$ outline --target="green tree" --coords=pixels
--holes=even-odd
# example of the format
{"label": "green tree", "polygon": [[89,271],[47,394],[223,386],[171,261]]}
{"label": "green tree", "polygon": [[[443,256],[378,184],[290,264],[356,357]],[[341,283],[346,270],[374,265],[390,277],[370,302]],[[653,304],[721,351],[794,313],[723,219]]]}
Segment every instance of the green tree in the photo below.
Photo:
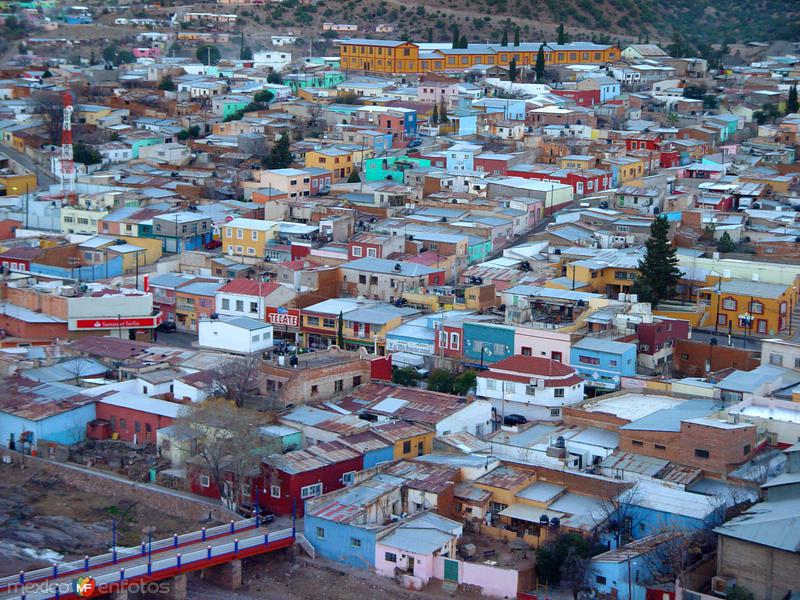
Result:
{"label": "green tree", "polygon": [[458,25],[454,24],[452,30],[452,48],[455,49],[459,48],[460,37]]}
{"label": "green tree", "polygon": [[88,166],[89,165],[98,164],[102,162],[102,158],[99,152],[93,147],[79,142],[73,145],[73,157],[75,162],[84,164]]}
{"label": "green tree", "polygon": [[506,30],[504,30],[502,35],[501,42],[500,46],[508,46],[508,34]]}
{"label": "green tree", "polygon": [[432,43],[433,41],[433,29],[429,27],[427,30],[427,39],[428,43]]}
{"label": "green tree", "polygon": [[116,47],[112,46],[107,46],[109,47],[104,48],[102,52],[102,56],[104,61],[109,64],[117,64],[117,55],[118,51]]}
{"label": "green tree", "polygon": [[518,26],[515,30],[514,39],[514,46],[520,46],[520,30]]}
{"label": "green tree", "polygon": [[434,104],[431,117],[430,120],[430,124],[433,125],[438,125],[439,121],[439,117],[438,104]]}
{"label": "green tree", "polygon": [[725,231],[720,238],[717,243],[717,250],[720,252],[732,252],[736,250],[736,245],[727,231]]}
{"label": "green tree", "polygon": [[268,156],[264,158],[262,162],[266,168],[275,169],[288,168],[292,163],[294,159],[290,147],[290,140],[285,133],[272,147]]}
{"label": "green tree", "polygon": [[468,40],[466,36],[467,35],[462,35],[459,41],[459,47],[460,49],[464,49],[468,48]]}
{"label": "green tree", "polygon": [[513,83],[517,81],[517,68],[516,59],[512,59],[509,65],[509,81]]}
{"label": "green tree", "polygon": [[198,138],[200,134],[200,126],[198,125],[193,125],[188,128],[189,137],[193,139]]}
{"label": "green tree", "polygon": [[259,103],[266,104],[270,103],[274,97],[274,93],[269,90],[261,90],[254,95],[254,100]]}
{"label": "green tree", "polygon": [[535,66],[535,72],[537,81],[541,81],[543,79],[545,67],[544,43],[539,48],[536,59]]}
{"label": "green tree", "polygon": [[240,59],[248,61],[253,59],[253,53],[250,47],[245,47],[240,53]]}
{"label": "green tree", "polygon": [[344,312],[340,311],[340,315],[338,316],[337,329],[337,344],[339,348],[344,349],[344,331],[343,333],[344,323],[343,313]]}
{"label": "green tree", "polygon": [[133,54],[129,51],[125,50],[122,50],[117,53],[116,62],[117,65],[126,64],[130,64],[135,62],[135,58]]}
{"label": "green tree", "polygon": [[392,382],[399,385],[408,386],[414,385],[421,378],[415,369],[408,367],[398,368],[393,370],[392,377]]}
{"label": "green tree", "polygon": [[157,87],[161,90],[168,91],[175,91],[176,87],[173,80],[171,76],[166,75],[161,81]]}
{"label": "green tree", "polygon": [[470,389],[474,389],[476,385],[476,379],[477,375],[475,371],[471,370],[466,370],[456,376],[453,382],[453,393],[464,396],[468,393]]}
{"label": "green tree", "polygon": [[277,84],[283,84],[283,79],[280,73],[275,71],[271,71],[267,76],[268,83]]}
{"label": "green tree", "polygon": [[188,131],[184,129],[180,131],[176,134],[176,138],[180,141],[184,141],[189,139],[190,135]]}
{"label": "green tree", "polygon": [[787,104],[787,113],[797,113],[800,109],[800,104],[798,101],[798,94],[797,85],[792,85],[789,90]]}
{"label": "green tree", "polygon": [[438,113],[439,123],[444,124],[448,124],[450,120],[448,116],[447,109],[444,99],[445,98],[441,98],[439,105],[439,109]]}
{"label": "green tree", "polygon": [[353,170],[350,174],[347,180],[348,183],[357,183],[361,182],[361,180],[359,174],[357,170]]}
{"label": "green tree", "polygon": [[557,29],[557,43],[560,45],[567,43],[566,32],[565,34],[563,23],[560,23]]}
{"label": "green tree", "polygon": [[639,273],[633,285],[634,290],[642,301],[649,301],[654,308],[662,300],[672,295],[682,273],[678,267],[678,261],[675,248],[671,244],[668,238],[669,224],[665,217],[661,216],[652,221],[650,235],[645,245],[645,253],[638,266]]}
{"label": "green tree", "polygon": [[752,592],[748,589],[740,585],[735,586],[727,589],[726,592],[726,600],[753,600],[754,596]]}
{"label": "green tree", "polygon": [[196,52],[196,57],[203,65],[210,66],[217,64],[221,58],[221,54],[218,48],[212,45],[203,45],[198,48]]}
{"label": "green tree", "polygon": [[434,369],[431,372],[427,380],[427,389],[431,391],[440,392],[449,394],[453,392],[454,381],[454,377],[452,372],[442,369]]}
{"label": "green tree", "polygon": [[560,534],[555,539],[540,546],[536,549],[536,564],[537,576],[552,585],[558,584],[567,573],[568,568],[575,565],[575,558],[587,559],[606,549],[593,545],[588,539],[577,533]]}

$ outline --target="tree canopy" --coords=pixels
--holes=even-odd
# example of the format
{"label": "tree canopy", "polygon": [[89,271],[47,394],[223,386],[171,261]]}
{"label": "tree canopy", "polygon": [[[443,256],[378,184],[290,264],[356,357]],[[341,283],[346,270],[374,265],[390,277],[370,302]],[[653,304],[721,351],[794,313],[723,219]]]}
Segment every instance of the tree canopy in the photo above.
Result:
{"label": "tree canopy", "polygon": [[221,58],[221,54],[218,48],[212,45],[203,45],[198,48],[196,52],[196,57],[203,65],[209,66],[217,64]]}
{"label": "tree canopy", "polygon": [[652,221],[650,232],[650,236],[645,244],[645,254],[638,266],[639,274],[633,285],[634,290],[642,301],[649,301],[654,308],[664,299],[670,297],[673,293],[682,273],[678,266],[678,261],[676,250],[671,244],[668,238],[669,224],[665,217],[661,216]]}

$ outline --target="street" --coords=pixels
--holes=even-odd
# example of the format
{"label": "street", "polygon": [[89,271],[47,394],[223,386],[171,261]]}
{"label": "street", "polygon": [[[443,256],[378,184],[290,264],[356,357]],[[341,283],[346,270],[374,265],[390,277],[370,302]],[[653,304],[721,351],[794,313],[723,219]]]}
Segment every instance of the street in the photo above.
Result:
{"label": "street", "polygon": [[730,346],[755,351],[760,351],[761,344],[761,340],[756,337],[737,334],[732,335],[729,343],[727,330],[716,332],[712,329],[692,329],[691,339],[695,341],[708,342],[712,339],[716,338],[719,345]]}
{"label": "street", "polygon": [[58,180],[43,169],[38,167],[30,157],[3,143],[0,147],[0,153],[7,155],[8,157],[22,165],[26,169],[37,174],[37,188],[46,188],[50,185],[58,182]]}

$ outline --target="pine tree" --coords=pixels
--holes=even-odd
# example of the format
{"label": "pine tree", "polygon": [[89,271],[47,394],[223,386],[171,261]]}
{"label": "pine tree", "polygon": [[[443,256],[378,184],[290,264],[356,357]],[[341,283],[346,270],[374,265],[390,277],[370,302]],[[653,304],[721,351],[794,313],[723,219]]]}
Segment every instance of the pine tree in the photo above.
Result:
{"label": "pine tree", "polygon": [[557,29],[557,43],[560,45],[564,44],[567,42],[563,24],[559,24],[558,28]]}
{"label": "pine tree", "polygon": [[350,174],[347,181],[349,183],[359,183],[361,180],[359,174],[357,170],[353,170]]}
{"label": "pine tree", "polygon": [[340,314],[338,318],[337,333],[337,344],[339,348],[344,349],[344,340],[343,327],[344,323],[343,314],[340,310]]}
{"label": "pine tree", "polygon": [[458,25],[453,25],[452,34],[453,32],[452,44],[452,48],[456,50],[459,46],[460,37]]}
{"label": "pine tree", "polygon": [[514,46],[519,46],[520,44],[520,30],[518,26],[515,30],[514,41]]}
{"label": "pine tree", "polygon": [[649,301],[654,308],[664,299],[672,295],[679,279],[683,274],[678,267],[678,260],[675,249],[668,240],[669,222],[662,216],[655,219],[651,225],[650,236],[645,245],[645,253],[638,266],[639,273],[632,288],[642,301]]}
{"label": "pine tree", "polygon": [[545,67],[544,43],[539,48],[536,59],[535,66],[536,79],[539,81],[543,79]]}
{"label": "pine tree", "polygon": [[431,117],[430,120],[431,125],[438,125],[439,121],[439,116],[438,105],[434,104]]}
{"label": "pine tree", "polygon": [[459,48],[462,49],[466,49],[468,46],[468,41],[466,35],[462,35],[459,41]]}
{"label": "pine tree", "polygon": [[427,33],[427,39],[428,43],[432,43],[433,41],[433,30],[432,28],[428,28]]}
{"label": "pine tree", "polygon": [[273,146],[269,154],[263,161],[265,167],[272,169],[288,168],[292,163],[294,159],[290,147],[290,141],[287,135],[284,134]]}
{"label": "pine tree", "polygon": [[517,80],[517,68],[516,59],[512,59],[509,65],[509,81],[513,83]]}
{"label": "pine tree", "polygon": [[506,30],[504,30],[503,33],[501,40],[501,46],[508,46],[508,34]]}
{"label": "pine tree", "polygon": [[793,85],[789,90],[788,98],[787,103],[787,113],[797,113],[800,108],[800,104],[798,101],[798,94],[797,85]]}
{"label": "pine tree", "polygon": [[443,98],[442,98],[439,105],[439,109],[438,113],[439,117],[439,123],[444,124],[449,123],[449,119],[445,102]]}
{"label": "pine tree", "polygon": [[718,241],[717,246],[717,250],[724,253],[727,252],[732,252],[736,250],[736,245],[730,235],[726,230],[722,235]]}

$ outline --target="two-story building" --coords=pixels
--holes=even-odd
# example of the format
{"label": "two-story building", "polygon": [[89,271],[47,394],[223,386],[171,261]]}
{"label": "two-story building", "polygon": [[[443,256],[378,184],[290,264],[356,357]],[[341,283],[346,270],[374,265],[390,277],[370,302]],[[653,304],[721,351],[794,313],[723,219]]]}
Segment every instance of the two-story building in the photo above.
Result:
{"label": "two-story building", "polygon": [[636,360],[637,344],[590,337],[585,337],[571,345],[570,363],[585,380],[587,386],[607,390],[614,390],[620,387],[622,377],[633,377],[636,372]]}

